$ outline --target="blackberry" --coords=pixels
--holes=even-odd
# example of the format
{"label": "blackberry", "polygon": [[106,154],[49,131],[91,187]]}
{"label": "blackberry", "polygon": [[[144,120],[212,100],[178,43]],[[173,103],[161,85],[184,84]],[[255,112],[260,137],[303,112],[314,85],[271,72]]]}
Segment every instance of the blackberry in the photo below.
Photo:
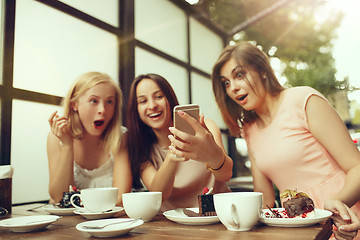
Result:
{"label": "blackberry", "polygon": [[[74,191],[70,192],[65,192],[63,193],[63,197],[59,204],[60,207],[63,208],[69,208],[73,207],[70,201],[71,196],[76,193],[81,193],[78,191]],[[80,203],[80,199],[77,195],[73,200],[74,204],[80,207],[81,207]]]}

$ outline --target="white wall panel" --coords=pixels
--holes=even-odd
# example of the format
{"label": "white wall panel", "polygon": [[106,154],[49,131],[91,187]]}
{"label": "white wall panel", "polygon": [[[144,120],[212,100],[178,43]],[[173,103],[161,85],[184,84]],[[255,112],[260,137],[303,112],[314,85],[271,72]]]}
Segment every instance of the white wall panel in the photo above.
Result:
{"label": "white wall panel", "polygon": [[186,25],[187,27],[186,15],[182,10],[167,0],[135,0],[135,37],[139,40],[176,58],[187,62],[187,34]]}
{"label": "white wall panel", "polygon": [[17,1],[16,10],[15,40],[14,61],[14,87],[39,92],[56,95],[63,96],[76,77],[85,72],[92,71],[96,71],[105,72],[112,76],[117,82],[118,68],[118,45],[116,36],[105,31],[99,29],[77,19],[55,10],[38,2],[30,0]]}
{"label": "white wall panel", "polygon": [[219,55],[223,49],[223,42],[220,37],[193,18],[190,18],[190,38],[191,60],[191,64],[204,71],[210,74],[213,66]]}
{"label": "white wall panel", "polygon": [[59,0],[62,2],[73,7],[105,22],[116,27],[120,26],[119,25],[118,20],[118,15],[119,7],[118,0],[108,0],[104,1],[94,0]]}
{"label": "white wall panel", "polygon": [[192,102],[200,105],[200,112],[203,113],[206,118],[209,118],[215,121],[217,125],[221,128],[227,128],[223,120],[219,109],[216,103],[214,95],[212,89],[212,84],[211,80],[196,73],[191,73],[192,83],[192,87],[191,91],[192,97]]}
{"label": "white wall panel", "polygon": [[36,201],[47,200],[49,199],[48,188],[48,163],[46,149],[46,141],[50,128],[47,119],[50,117],[51,113],[60,108],[55,106],[18,100],[14,100],[13,103],[11,151],[11,164],[14,168],[13,183],[13,190],[12,194],[13,204]]}
{"label": "white wall panel", "polygon": [[178,100],[181,104],[185,104],[189,103],[189,94],[188,77],[186,69],[164,59],[140,48],[135,48],[135,75],[137,76],[141,74],[151,73],[155,73],[164,77],[170,83],[174,90],[177,96]]}

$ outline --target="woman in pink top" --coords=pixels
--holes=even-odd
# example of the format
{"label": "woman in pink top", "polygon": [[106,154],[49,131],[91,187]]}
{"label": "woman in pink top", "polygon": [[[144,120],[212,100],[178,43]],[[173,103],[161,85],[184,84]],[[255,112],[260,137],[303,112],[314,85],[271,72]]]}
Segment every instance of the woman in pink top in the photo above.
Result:
{"label": "woman in pink top", "polygon": [[[127,112],[127,119],[126,126],[128,130],[125,136],[127,147],[127,154],[131,160],[132,170],[135,187],[142,185],[140,179],[149,191],[161,191],[163,195],[162,211],[176,208],[193,207],[198,206],[197,199],[205,187],[214,188],[214,192],[222,192],[228,190],[225,183],[232,177],[232,159],[225,153],[219,129],[214,122],[209,119],[204,120],[204,115],[200,116],[199,122],[183,112],[179,112],[180,116],[190,123],[196,132],[195,137],[173,127],[173,117],[172,110],[178,103],[175,93],[169,83],[162,77],[156,74],[139,75],[133,82],[130,91]],[[179,137],[182,141],[175,139],[173,135]],[[182,158],[191,160],[185,161]]]}
{"label": "woman in pink top", "polygon": [[214,94],[224,119],[233,135],[242,135],[247,143],[254,182],[254,190],[264,193],[264,205],[274,206],[275,197],[273,183],[281,190],[292,189],[307,193],[314,201],[317,208],[324,208],[333,212],[333,218],[336,225],[339,230],[335,232],[335,237],[339,239],[353,238],[360,228],[360,221],[356,214],[360,215],[360,153],[352,141],[344,124],[335,111],[324,97],[317,91],[309,87],[297,87],[285,89],[280,85],[271,67],[267,56],[255,46],[247,42],[242,42],[234,46],[229,46],[224,49],[214,66],[212,76]]}

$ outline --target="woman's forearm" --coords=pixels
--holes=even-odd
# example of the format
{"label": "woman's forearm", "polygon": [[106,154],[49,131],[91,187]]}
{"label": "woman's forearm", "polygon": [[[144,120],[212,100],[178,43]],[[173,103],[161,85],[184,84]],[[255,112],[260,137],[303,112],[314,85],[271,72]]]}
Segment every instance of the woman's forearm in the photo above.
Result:
{"label": "woman's forearm", "polygon": [[345,183],[343,188],[335,195],[330,198],[331,199],[336,199],[341,201],[350,207],[352,206],[360,200],[360,190],[359,192],[360,186],[360,164],[357,165],[350,170],[349,170],[345,179]]}
{"label": "woman's forearm", "polygon": [[62,146],[57,160],[52,167],[50,176],[49,193],[51,197],[55,202],[59,202],[63,196],[63,192],[68,191],[69,185],[74,185],[73,166],[73,146]]}
{"label": "woman's forearm", "polygon": [[229,181],[232,175],[233,162],[232,160],[225,152],[221,147],[217,146],[218,148],[218,152],[217,156],[215,155],[214,154],[214,158],[210,161],[206,163],[207,168],[213,173],[216,180],[217,181],[221,182],[225,182]]}
{"label": "woman's forearm", "polygon": [[164,201],[169,198],[172,193],[174,182],[176,171],[178,164],[178,162],[171,159],[171,154],[168,154],[164,162],[158,170],[149,188],[150,191],[161,191],[163,200]]}

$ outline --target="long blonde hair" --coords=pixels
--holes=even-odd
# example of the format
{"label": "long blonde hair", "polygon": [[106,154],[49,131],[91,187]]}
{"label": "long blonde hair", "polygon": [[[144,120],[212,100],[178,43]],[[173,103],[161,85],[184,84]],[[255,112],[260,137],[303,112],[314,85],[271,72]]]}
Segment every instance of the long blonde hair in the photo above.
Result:
{"label": "long blonde hair", "polygon": [[272,69],[268,58],[264,52],[259,49],[259,48],[248,42],[239,42],[238,44],[231,46],[227,46],[222,52],[214,65],[211,78],[212,78],[213,91],[215,96],[216,101],[220,109],[223,118],[229,129],[231,134],[235,136],[240,136],[241,125],[245,123],[250,123],[256,120],[258,116],[254,111],[246,111],[229,97],[221,80],[220,72],[224,64],[233,58],[237,64],[253,70],[257,72],[264,87],[267,92],[274,96],[278,95],[284,88],[281,86]]}
{"label": "long blonde hair", "polygon": [[101,136],[106,151],[111,151],[114,155],[118,152],[120,145],[122,134],[122,120],[120,116],[122,109],[122,93],[120,89],[113,79],[108,75],[104,73],[96,72],[88,72],[81,75],[76,79],[63,101],[64,112],[64,116],[68,118],[70,124],[70,128],[71,134],[75,139],[81,139],[84,133],[84,129],[78,113],[77,111],[74,111],[73,106],[84,93],[91,88],[98,84],[103,83],[110,83],[114,87],[115,93],[115,109],[114,114],[108,125],[104,131]]}

